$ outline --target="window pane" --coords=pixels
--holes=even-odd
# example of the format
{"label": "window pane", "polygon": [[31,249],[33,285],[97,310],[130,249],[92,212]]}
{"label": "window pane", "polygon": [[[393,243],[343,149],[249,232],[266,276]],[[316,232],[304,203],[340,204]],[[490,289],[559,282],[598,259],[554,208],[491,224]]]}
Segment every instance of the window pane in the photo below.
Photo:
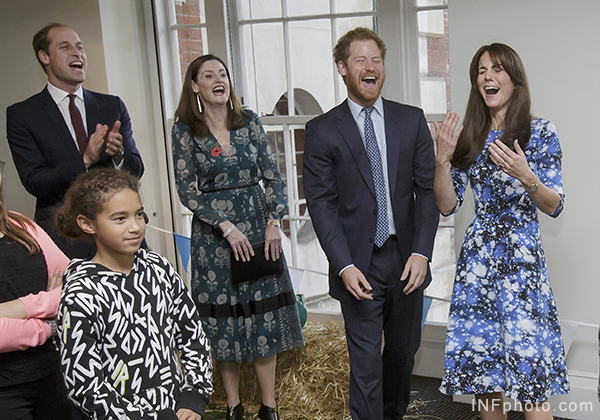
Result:
{"label": "window pane", "polygon": [[326,14],[330,13],[329,0],[286,0],[288,9],[288,16],[300,16],[307,15]]}
{"label": "window pane", "polygon": [[193,59],[205,53],[204,47],[206,39],[205,32],[200,28],[188,28],[186,29],[179,29],[177,30],[181,72],[182,78],[185,74],[187,68]]}
{"label": "window pane", "polygon": [[252,25],[247,25],[240,27],[241,38],[240,36],[241,54],[240,59],[241,61],[240,78],[243,79],[243,84],[246,88],[244,92],[241,91],[239,87],[235,87],[237,94],[242,106],[247,106],[259,113],[256,100],[255,77],[254,66],[252,60],[254,56],[254,49],[252,41]]}
{"label": "window pane", "polygon": [[283,181],[287,184],[287,180],[286,163],[285,157],[284,142],[283,131],[281,131],[281,127],[279,127],[274,130],[270,129],[267,133],[267,138],[271,147],[272,154],[276,159],[277,163],[277,167],[282,177]]}
{"label": "window pane", "polygon": [[[241,9],[241,15],[243,19],[258,19],[265,18],[282,17],[281,0],[242,0],[239,2]],[[216,0],[209,0],[214,1]]]}
{"label": "window pane", "polygon": [[[300,194],[300,198],[304,198],[302,186],[302,175],[301,171],[302,165],[302,155],[304,147],[304,130],[303,126],[287,126],[287,128],[283,126],[274,124],[270,125],[268,118],[263,120],[263,126],[267,134],[267,138],[271,147],[272,154],[276,157],[277,163],[277,167],[284,181],[288,187],[289,198],[295,202],[298,198],[293,195],[295,190]],[[288,179],[286,156],[286,152],[292,153],[292,150],[286,151],[284,141],[284,130],[288,130],[287,133],[291,136],[292,144],[295,144],[296,155],[295,176],[292,173],[292,179]],[[290,236],[290,220],[282,220],[282,229],[287,236]],[[304,204],[300,209],[300,215],[304,214],[306,206]],[[285,214],[289,216],[291,213],[291,205]],[[294,181],[298,187],[298,189],[291,187]]]}
{"label": "window pane", "polygon": [[421,96],[422,106],[426,114],[445,114],[450,108],[449,50],[447,15],[447,10],[436,10],[434,11],[423,11],[418,13],[419,48],[421,80]]}
{"label": "window pane", "polygon": [[244,98],[244,103],[260,114],[271,114],[279,98],[287,91],[285,57],[283,37],[283,23],[266,23],[254,25],[245,25],[244,30],[244,44],[245,61],[241,70],[246,82],[248,98]]}
{"label": "window pane", "polygon": [[427,42],[427,38],[423,36],[418,37],[419,59],[419,64],[420,74],[424,74],[428,73],[429,63],[428,65]]}
{"label": "window pane", "polygon": [[447,111],[447,106],[446,104],[447,100],[446,83],[444,79],[433,77],[434,78],[421,77],[420,83],[422,108],[426,114],[445,114]]}
{"label": "window pane", "polygon": [[[192,60],[198,56],[208,52],[206,49],[207,43],[206,30],[203,28],[186,28],[177,30],[177,35],[180,61],[182,81],[188,66]],[[176,24],[201,24],[205,23],[205,12],[203,0],[186,0],[182,1],[175,1],[176,19]]]}
{"label": "window pane", "polygon": [[[290,56],[292,63],[294,88],[295,92],[295,103],[300,104],[300,109],[295,113],[311,114],[320,112],[310,103],[311,95],[320,105],[321,110],[328,110],[335,105],[334,79],[331,38],[331,26],[329,20],[322,19],[318,20],[299,21],[290,23],[291,52]],[[296,94],[300,89],[304,92]]]}
{"label": "window pane", "polygon": [[181,1],[175,1],[176,17],[176,24],[198,24],[206,22],[205,15],[204,4],[204,0],[185,0]]}
{"label": "window pane", "polygon": [[417,0],[416,4],[418,8],[419,7],[434,6],[440,5],[444,5],[448,4],[448,0]]}
{"label": "window pane", "polygon": [[204,23],[206,22],[206,16],[205,9],[204,0],[199,0],[199,4],[201,21]]}
{"label": "window pane", "polygon": [[375,10],[374,0],[335,0],[334,3],[335,13],[345,13],[371,11]]}
{"label": "window pane", "polygon": [[418,13],[418,29],[420,34],[423,35],[442,37],[444,36],[445,19],[444,18],[446,11],[444,10],[435,10],[431,11],[422,11]]}
{"label": "window pane", "polygon": [[348,31],[357,27],[365,27],[370,29],[374,29],[374,22],[375,18],[371,16],[366,16],[364,17],[341,18],[335,19],[337,26],[337,33],[336,40],[338,39]]}

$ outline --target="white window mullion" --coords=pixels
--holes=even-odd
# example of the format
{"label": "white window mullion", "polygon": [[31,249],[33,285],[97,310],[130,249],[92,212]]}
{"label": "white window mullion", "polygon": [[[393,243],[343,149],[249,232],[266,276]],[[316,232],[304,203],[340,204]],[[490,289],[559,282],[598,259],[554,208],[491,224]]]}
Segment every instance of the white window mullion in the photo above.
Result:
{"label": "white window mullion", "polygon": [[[184,213],[185,209],[181,204],[178,195],[175,190],[175,171],[170,153],[171,147],[171,128],[181,89],[181,75],[177,33],[173,26],[176,21],[176,16],[174,3],[170,1],[164,2],[153,2],[151,6],[155,24],[155,32],[147,31],[155,37],[157,52],[158,72],[161,88],[162,113],[164,120],[159,130],[157,123],[157,131],[161,130],[165,140],[164,151],[164,159],[166,159],[167,174],[161,177],[161,190],[170,190],[170,204],[172,215],[164,218],[162,226],[168,229],[171,223],[174,232],[185,234],[189,231],[189,224],[185,223]],[[175,251],[172,255],[169,251],[170,260],[178,262],[180,273],[184,273],[182,262]],[[185,273],[183,277],[187,280]],[[159,156],[163,152],[159,151]]]}
{"label": "white window mullion", "polygon": [[402,75],[402,93],[403,102],[421,107],[420,77],[419,66],[418,31],[418,25],[415,0],[400,0],[400,18],[403,23],[400,28],[401,58],[400,62]]}
{"label": "white window mullion", "polygon": [[242,70],[242,66],[247,64],[246,50],[242,46],[246,44],[245,33],[241,25],[238,24],[240,11],[238,6],[238,2],[234,0],[227,0],[229,19],[229,29],[231,38],[233,41],[231,44],[232,50],[231,54],[232,60],[231,67],[233,75],[232,76],[238,98],[243,102],[242,105],[246,105],[247,101],[248,95],[247,89],[251,84],[246,80],[248,76],[248,72]]}
{"label": "white window mullion", "polygon": [[287,0],[281,0],[283,15],[284,19],[283,24],[284,50],[286,74],[286,84],[288,104],[288,115],[295,115],[294,85],[293,80],[293,73],[291,48],[290,23],[288,19],[287,21],[288,13]]}
{"label": "white window mullion", "polygon": [[[337,104],[341,103],[344,98],[341,97],[340,90],[341,92],[340,85],[340,77],[338,76],[337,63],[334,63],[333,70],[334,89],[335,99],[335,103]],[[337,23],[337,19],[333,18],[335,19],[331,19],[331,45],[333,49],[337,43],[337,34],[338,30],[337,29],[338,25]],[[330,5],[332,12],[334,9],[334,4],[335,0],[330,0]]]}
{"label": "white window mullion", "polygon": [[155,2],[154,12],[156,15],[156,40],[159,52],[158,57],[162,83],[169,85],[165,86],[165,94],[163,94],[164,110],[167,115],[173,115],[176,108],[181,87],[180,64],[178,42],[176,29],[174,27],[176,19],[174,2]]}
{"label": "white window mullion", "polygon": [[288,194],[288,210],[290,218],[290,234],[292,255],[291,262],[292,266],[297,266],[299,261],[298,254],[298,245],[297,241],[298,225],[296,218],[298,208],[296,204],[298,200],[298,186],[296,180],[296,169],[295,148],[295,144],[292,133],[288,124],[283,124],[282,126],[284,141],[284,149],[286,164],[286,175]]}

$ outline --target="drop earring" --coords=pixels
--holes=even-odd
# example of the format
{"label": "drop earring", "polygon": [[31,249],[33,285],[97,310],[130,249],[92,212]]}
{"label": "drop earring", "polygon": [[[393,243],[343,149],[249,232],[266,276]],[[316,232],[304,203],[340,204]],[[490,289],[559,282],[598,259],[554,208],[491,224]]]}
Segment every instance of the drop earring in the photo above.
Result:
{"label": "drop earring", "polygon": [[203,110],[200,98],[198,93],[196,93],[196,96],[198,105],[198,109],[200,113],[203,113]]}

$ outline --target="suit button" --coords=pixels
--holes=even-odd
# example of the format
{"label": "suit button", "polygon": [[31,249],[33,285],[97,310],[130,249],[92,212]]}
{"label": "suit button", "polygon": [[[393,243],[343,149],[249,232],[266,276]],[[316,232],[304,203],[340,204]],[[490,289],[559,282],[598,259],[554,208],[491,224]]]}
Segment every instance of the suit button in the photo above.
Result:
{"label": "suit button", "polygon": [[374,242],[374,239],[373,238],[369,238],[369,242],[372,243]]}
{"label": "suit button", "polygon": [[374,209],[373,211],[373,215],[377,215],[377,209]]}

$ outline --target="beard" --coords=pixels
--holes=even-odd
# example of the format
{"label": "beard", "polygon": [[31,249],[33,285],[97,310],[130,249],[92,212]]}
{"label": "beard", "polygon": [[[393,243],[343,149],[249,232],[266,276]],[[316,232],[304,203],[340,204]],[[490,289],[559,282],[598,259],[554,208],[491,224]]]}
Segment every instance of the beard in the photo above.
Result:
{"label": "beard", "polygon": [[[365,72],[365,73],[356,75],[348,73],[346,76],[345,81],[349,96],[362,106],[369,106],[375,102],[380,95],[385,79],[385,74],[380,74],[373,72]],[[361,80],[364,76],[373,76],[377,77],[376,84],[377,84],[375,88],[366,88]]]}

